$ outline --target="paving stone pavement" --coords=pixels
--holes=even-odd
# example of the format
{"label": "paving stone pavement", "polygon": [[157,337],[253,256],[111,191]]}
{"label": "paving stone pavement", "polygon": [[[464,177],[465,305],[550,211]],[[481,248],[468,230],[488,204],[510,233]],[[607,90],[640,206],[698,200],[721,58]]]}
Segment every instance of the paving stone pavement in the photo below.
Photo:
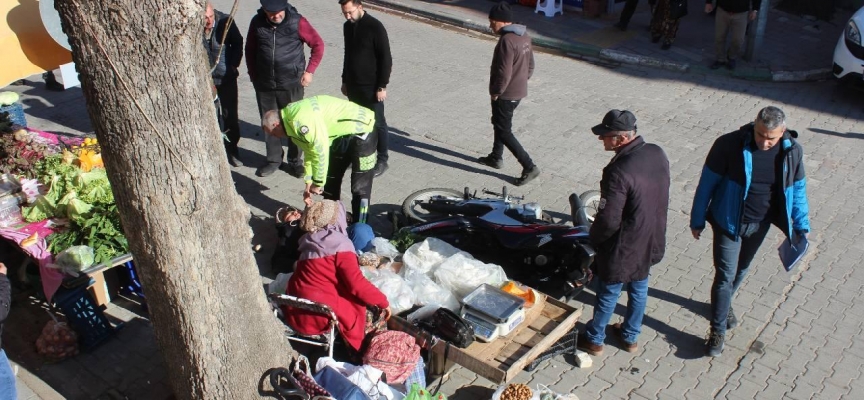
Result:
{"label": "paving stone pavement", "polygon": [[[532,372],[521,372],[514,381],[575,393],[582,399],[616,398],[847,399],[863,387],[860,378],[864,348],[862,329],[864,272],[856,266],[864,256],[862,175],[855,172],[864,157],[864,113],[861,94],[842,91],[832,82],[789,84],[743,82],[722,77],[627,68],[610,68],[539,53],[528,96],[515,112],[514,125],[518,137],[544,173],[526,187],[512,188],[512,180],[520,171],[512,157],[506,156],[504,170],[492,170],[472,161],[488,152],[492,138],[486,85],[494,42],[463,32],[456,32],[375,11],[389,31],[394,55],[394,72],[388,89],[387,118],[391,128],[391,170],[376,180],[373,209],[375,227],[386,233],[382,213],[396,209],[408,193],[424,188],[497,188],[508,184],[512,192],[538,202],[560,219],[568,216],[567,194],[597,188],[602,168],[611,157],[588,130],[611,108],[628,108],[638,116],[641,135],[664,148],[671,162],[672,183],[666,259],[653,268],[646,316],[638,353],[630,354],[608,345],[604,357],[595,357],[592,369],[577,369],[571,356],[554,357]],[[812,221],[811,250],[801,267],[787,274],[775,256],[782,235],[775,229],[769,234],[733,304],[743,323],[730,334],[722,357],[702,358],[711,279],[710,234],[695,242],[688,230],[688,211],[704,158],[714,138],[752,120],[759,109],[770,104],[783,107],[805,150]],[[69,399],[162,399],[169,395],[164,368],[144,312],[123,302],[108,309],[113,318],[128,322],[117,337],[91,353],[52,365],[27,357],[27,330],[41,327],[48,315],[35,322],[21,318],[7,323],[3,343],[10,357]],[[301,183],[283,172],[262,179],[253,176],[264,150],[251,83],[241,78],[240,109],[243,134],[241,155],[248,166],[231,169],[237,191],[250,206],[253,242],[265,246],[256,256],[264,281],[270,276],[269,259],[276,236],[269,216],[281,203],[300,203]],[[23,93],[30,125],[43,130],[90,134],[80,90],[47,93],[36,79],[9,88]],[[342,51],[341,19],[336,2],[294,2],[327,42],[326,53],[307,95],[339,93]],[[494,384],[458,366],[443,380],[442,391],[457,400],[489,398]],[[241,3],[238,24],[244,34],[255,2]],[[593,296],[587,292],[575,301],[586,303],[584,320],[590,319]],[[230,10],[229,0],[214,1],[217,9]],[[13,317],[28,304],[13,305]]]}

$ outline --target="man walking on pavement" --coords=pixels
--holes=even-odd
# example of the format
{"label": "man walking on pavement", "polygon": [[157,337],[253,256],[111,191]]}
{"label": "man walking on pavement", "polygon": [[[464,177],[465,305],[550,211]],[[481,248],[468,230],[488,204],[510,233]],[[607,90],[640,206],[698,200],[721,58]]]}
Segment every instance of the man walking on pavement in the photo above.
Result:
{"label": "man walking on pavement", "polygon": [[605,151],[614,151],[615,155],[603,171],[601,182],[601,198],[596,216],[589,233],[590,240],[597,250],[595,261],[596,294],[593,319],[586,324],[585,331],[577,340],[577,347],[595,356],[602,355],[606,328],[617,304],[621,292],[626,288],[628,295],[627,310],[622,323],[613,325],[613,331],[625,350],[632,353],[638,350],[638,341],[647,300],[648,282],[650,267],[660,262],[665,254],[667,213],[669,202],[670,172],[668,158],[659,146],[647,143],[637,134],[636,117],[629,111],[611,110],[604,117],[601,124],[594,126],[591,131],[603,142]]}
{"label": "man walking on pavement", "polygon": [[349,101],[329,96],[321,95],[294,102],[282,109],[266,111],[262,119],[262,129],[269,135],[280,139],[287,137],[306,152],[304,201],[311,202],[311,194],[323,194],[325,199],[339,200],[341,195],[341,185],[346,170],[351,167],[352,210],[354,221],[363,223],[371,196],[377,147],[377,133],[374,129],[375,119],[373,111]]}
{"label": "man walking on pavement", "polygon": [[[730,70],[734,70],[736,66],[736,59],[740,54],[740,50],[744,42],[748,21],[755,20],[761,0],[706,0],[705,13],[709,14],[715,10],[712,3],[716,1],[715,27],[715,61],[709,68],[717,69],[724,65]],[[728,52],[726,42],[728,36],[729,42]]]}
{"label": "man walking on pavement", "polygon": [[343,27],[345,49],[343,66],[341,91],[349,100],[374,111],[376,123],[375,129],[378,137],[376,166],[374,176],[381,176],[388,168],[388,128],[384,114],[384,102],[387,96],[387,90],[392,67],[392,60],[387,32],[381,22],[367,13],[363,8],[361,0],[339,0],[342,13],[346,20]]}
{"label": "man walking on pavement", "polygon": [[[311,84],[313,75],[324,55],[324,42],[308,21],[298,13],[296,9],[285,0],[261,0],[261,7],[251,20],[245,50],[248,73],[255,89],[259,112],[263,115],[267,110],[282,109],[290,103],[302,99],[304,95],[304,88]],[[256,170],[256,175],[263,177],[270,175],[280,167],[284,154],[281,139],[270,135],[265,135],[266,155],[266,163]],[[304,175],[301,152],[295,144],[289,140],[288,147],[288,173],[298,178]],[[304,43],[311,48],[311,56],[307,65],[304,52]]]}
{"label": "man walking on pavement", "polygon": [[[618,28],[622,31],[626,31],[630,21],[635,11],[638,4],[639,0],[626,0],[625,5],[619,18],[619,20],[614,26]],[[654,11],[654,6],[657,0],[649,0],[648,2],[651,9],[652,16]]]}
{"label": "man walking on pavement", "polygon": [[514,155],[523,168],[521,175],[515,183],[518,187],[538,177],[540,171],[512,132],[512,122],[513,114],[521,99],[527,96],[527,84],[533,72],[534,62],[531,40],[524,25],[514,24],[509,4],[502,1],[491,8],[489,15],[490,29],[500,37],[494,51],[491,69],[489,90],[491,98],[494,139],[492,152],[486,156],[477,158],[479,162],[496,169],[503,168],[503,151],[505,147]]}
{"label": "man walking on pavement", "polygon": [[231,17],[214,9],[212,5],[208,0],[205,10],[205,25],[203,42],[208,54],[213,82],[216,87],[227,140],[225,146],[228,159],[230,165],[236,167],[243,165],[239,158],[238,145],[240,138],[240,132],[238,114],[238,90],[237,79],[239,75],[238,71],[243,55],[243,38]]}
{"label": "man walking on pavement", "polygon": [[772,106],[761,109],[754,122],[719,137],[712,146],[706,159],[692,205],[690,226],[694,239],[699,239],[707,221],[711,223],[713,235],[713,254],[715,273],[711,294],[711,330],[707,341],[706,354],[713,357],[720,355],[724,347],[726,331],[737,326],[738,322],[731,305],[734,296],[747,274],[751,262],[773,223],[794,243],[798,243],[796,235],[806,237],[810,229],[806,182],[803,161],[803,150],[796,140],[797,131],[787,130],[784,111]]}

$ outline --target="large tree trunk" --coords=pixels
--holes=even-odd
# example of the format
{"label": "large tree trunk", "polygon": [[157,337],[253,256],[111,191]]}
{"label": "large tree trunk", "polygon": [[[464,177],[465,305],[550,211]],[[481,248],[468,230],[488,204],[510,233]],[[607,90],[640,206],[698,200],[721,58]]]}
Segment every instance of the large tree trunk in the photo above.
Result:
{"label": "large tree trunk", "polygon": [[144,286],[156,337],[166,362],[171,383],[178,398],[199,399],[257,398],[269,386],[261,382],[267,369],[287,365],[291,349],[278,322],[269,311],[250,245],[249,210],[233,186],[216,120],[208,67],[202,43],[204,0],[57,0],[56,4],[71,45],[87,103],[88,113],[96,130],[127,238]]}

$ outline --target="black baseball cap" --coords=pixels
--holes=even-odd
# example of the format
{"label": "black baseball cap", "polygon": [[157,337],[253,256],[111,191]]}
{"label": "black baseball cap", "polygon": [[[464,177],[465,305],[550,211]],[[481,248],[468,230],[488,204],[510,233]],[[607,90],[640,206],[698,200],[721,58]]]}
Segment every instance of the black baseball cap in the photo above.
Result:
{"label": "black baseball cap", "polygon": [[286,9],[288,5],[288,0],[260,0],[261,5],[263,9],[267,12],[275,13]]}
{"label": "black baseball cap", "polygon": [[596,135],[603,135],[615,131],[635,131],[637,128],[635,115],[629,111],[613,109],[605,115],[601,123],[591,128],[592,132]]}

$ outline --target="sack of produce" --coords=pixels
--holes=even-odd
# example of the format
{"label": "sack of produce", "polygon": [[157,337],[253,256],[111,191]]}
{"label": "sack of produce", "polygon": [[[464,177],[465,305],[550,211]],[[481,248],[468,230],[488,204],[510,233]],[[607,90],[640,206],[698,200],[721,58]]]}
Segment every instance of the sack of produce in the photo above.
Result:
{"label": "sack of produce", "polygon": [[488,284],[499,288],[507,279],[506,275],[502,267],[494,264],[488,264],[472,258],[469,253],[461,252],[446,259],[434,272],[434,276],[437,281],[444,288],[451,291],[458,299],[462,299],[478,287],[484,284]]}
{"label": "sack of produce", "polygon": [[58,361],[79,354],[77,334],[65,323],[57,321],[53,319],[47,322],[36,342],[37,352],[41,355],[46,357],[54,361]]}
{"label": "sack of produce", "polygon": [[93,265],[95,258],[94,250],[88,246],[72,246],[61,252],[55,259],[54,264],[49,264],[49,266],[59,269],[65,273],[74,276],[78,276],[79,272]]}

